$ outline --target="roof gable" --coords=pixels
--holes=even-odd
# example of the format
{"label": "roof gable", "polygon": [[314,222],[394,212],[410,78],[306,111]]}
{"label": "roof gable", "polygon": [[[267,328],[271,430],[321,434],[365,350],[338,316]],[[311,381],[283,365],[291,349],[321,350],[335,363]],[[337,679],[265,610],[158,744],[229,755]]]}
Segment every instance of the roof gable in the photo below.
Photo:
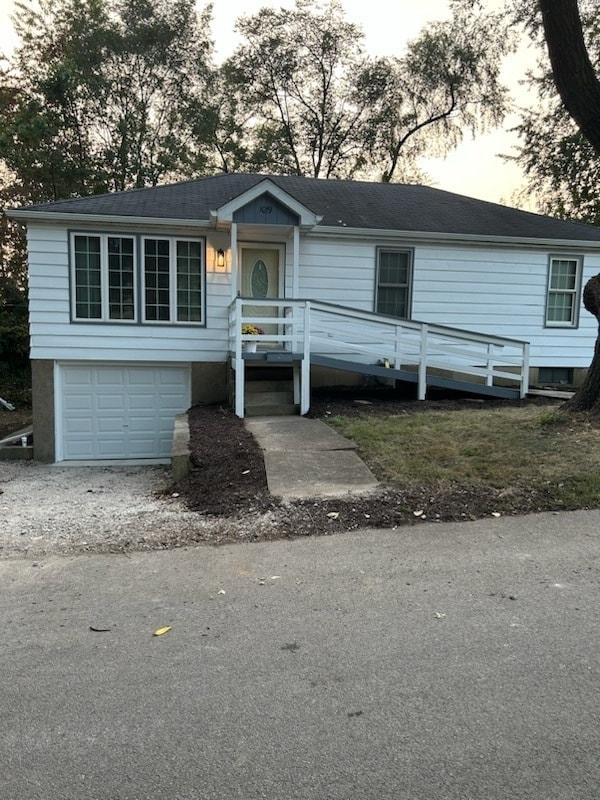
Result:
{"label": "roof gable", "polygon": [[211,219],[218,228],[233,222],[248,222],[268,224],[286,224],[299,225],[306,228],[315,226],[320,220],[313,212],[269,179],[264,179],[220,207],[210,212]]}

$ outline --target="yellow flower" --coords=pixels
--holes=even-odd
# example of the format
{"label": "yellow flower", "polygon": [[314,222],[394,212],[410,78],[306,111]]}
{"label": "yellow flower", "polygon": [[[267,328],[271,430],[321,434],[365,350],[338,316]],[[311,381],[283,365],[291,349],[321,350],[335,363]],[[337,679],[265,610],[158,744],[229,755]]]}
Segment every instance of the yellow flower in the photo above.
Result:
{"label": "yellow flower", "polygon": [[261,335],[265,332],[260,328],[251,324],[244,324],[241,331],[243,335]]}

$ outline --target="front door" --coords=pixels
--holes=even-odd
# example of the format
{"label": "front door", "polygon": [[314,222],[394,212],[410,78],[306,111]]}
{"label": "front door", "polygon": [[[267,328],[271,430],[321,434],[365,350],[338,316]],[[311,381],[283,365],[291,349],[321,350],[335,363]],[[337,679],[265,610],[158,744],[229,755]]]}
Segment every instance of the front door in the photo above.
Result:
{"label": "front door", "polygon": [[[278,246],[274,247],[260,246],[253,247],[243,246],[241,250],[241,295],[246,298],[266,299],[271,298],[279,298],[282,294],[280,283],[281,272],[280,265],[282,254],[282,248]],[[253,306],[249,304],[245,306],[244,315],[266,317],[278,315],[276,306]],[[267,328],[261,323],[260,327],[270,334],[277,333],[274,325]]]}

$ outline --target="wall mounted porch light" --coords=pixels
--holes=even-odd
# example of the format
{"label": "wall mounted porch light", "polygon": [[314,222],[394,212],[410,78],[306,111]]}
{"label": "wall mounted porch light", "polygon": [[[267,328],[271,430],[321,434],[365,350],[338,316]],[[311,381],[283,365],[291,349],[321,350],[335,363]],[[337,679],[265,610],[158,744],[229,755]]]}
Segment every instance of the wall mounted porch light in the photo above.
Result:
{"label": "wall mounted porch light", "polygon": [[216,253],[216,269],[223,271],[225,267],[225,254],[223,249],[219,248]]}

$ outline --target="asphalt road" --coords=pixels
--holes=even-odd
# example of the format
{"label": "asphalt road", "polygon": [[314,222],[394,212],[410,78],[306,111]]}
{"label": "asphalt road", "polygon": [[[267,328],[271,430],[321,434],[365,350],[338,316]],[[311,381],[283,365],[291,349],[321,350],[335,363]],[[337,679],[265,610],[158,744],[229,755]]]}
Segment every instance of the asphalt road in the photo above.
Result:
{"label": "asphalt road", "polygon": [[[599,539],[600,511],[456,524],[423,524],[386,532],[365,532],[302,540],[139,554],[0,561],[0,692],[0,798],[6,800],[218,800],[266,798],[270,800],[447,800],[596,800],[600,795]],[[172,629],[158,638],[151,633],[165,624]]]}

